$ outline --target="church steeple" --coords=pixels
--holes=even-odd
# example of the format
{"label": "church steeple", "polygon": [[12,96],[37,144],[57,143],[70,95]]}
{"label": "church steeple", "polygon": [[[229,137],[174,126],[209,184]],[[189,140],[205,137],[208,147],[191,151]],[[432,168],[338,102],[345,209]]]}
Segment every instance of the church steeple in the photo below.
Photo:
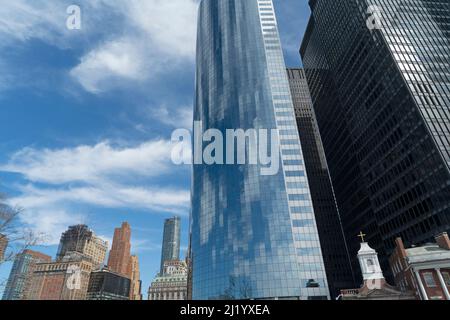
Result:
{"label": "church steeple", "polygon": [[415,295],[408,292],[404,293],[398,290],[387,283],[384,277],[379,261],[377,252],[372,248],[369,245],[364,239],[366,235],[361,232],[358,236],[361,238],[361,248],[358,253],[358,257],[364,282],[361,288],[357,289],[341,290],[341,298],[344,300],[415,300]]}
{"label": "church steeple", "polygon": [[358,253],[358,259],[360,264],[361,270],[365,284],[368,281],[372,282],[374,280],[383,280],[385,279],[380,265],[377,252],[372,248],[370,247],[368,243],[363,240],[365,235],[361,232],[360,236],[362,239],[361,248]]}

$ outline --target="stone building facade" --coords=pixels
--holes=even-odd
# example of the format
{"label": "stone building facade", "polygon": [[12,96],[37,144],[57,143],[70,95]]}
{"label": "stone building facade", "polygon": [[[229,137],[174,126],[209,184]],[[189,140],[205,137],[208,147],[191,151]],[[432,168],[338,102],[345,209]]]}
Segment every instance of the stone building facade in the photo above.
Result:
{"label": "stone building facade", "polygon": [[167,261],[164,265],[164,269],[163,273],[156,276],[151,285],[148,292],[148,300],[158,301],[159,300],[187,300],[188,267],[185,261]]}

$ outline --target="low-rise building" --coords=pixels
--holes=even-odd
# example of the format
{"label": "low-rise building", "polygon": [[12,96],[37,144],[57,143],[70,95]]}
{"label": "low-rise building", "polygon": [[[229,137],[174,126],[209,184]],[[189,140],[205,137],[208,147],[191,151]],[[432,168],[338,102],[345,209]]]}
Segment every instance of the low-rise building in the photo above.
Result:
{"label": "low-rise building", "polygon": [[130,298],[131,280],[128,278],[120,274],[111,271],[106,268],[98,271],[92,272],[90,278],[87,293],[87,300],[129,300]]}
{"label": "low-rise building", "polygon": [[158,274],[150,286],[148,293],[148,300],[187,300],[188,267],[185,261],[168,261],[164,263],[164,270],[162,274]]}
{"label": "low-rise building", "polygon": [[[342,290],[339,299],[344,300],[415,300],[416,298],[413,292],[401,291],[387,283],[380,265],[377,252],[372,248],[370,247],[368,243],[363,241],[361,244],[361,248],[358,253],[358,258],[364,282],[361,288]],[[361,236],[363,239],[363,235],[361,232]]]}
{"label": "low-rise building", "polygon": [[406,248],[401,238],[396,238],[396,247],[389,260],[396,284],[404,291],[412,289],[421,300],[450,300],[450,240],[447,233],[443,233],[435,237],[437,243],[432,243],[419,246],[413,246],[410,248]]}
{"label": "low-rise building", "polygon": [[95,265],[91,258],[78,252],[67,252],[63,258],[55,262],[47,263],[40,263],[36,264],[30,281],[30,287],[27,291],[25,299],[30,300],[85,300],[86,298],[90,275],[93,270]]}

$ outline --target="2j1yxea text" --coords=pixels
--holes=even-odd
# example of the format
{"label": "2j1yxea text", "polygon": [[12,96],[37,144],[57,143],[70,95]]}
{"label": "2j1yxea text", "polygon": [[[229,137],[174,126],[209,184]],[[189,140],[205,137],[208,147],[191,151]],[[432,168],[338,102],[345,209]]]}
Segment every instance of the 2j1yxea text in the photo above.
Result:
{"label": "2j1yxea text", "polygon": [[235,304],[237,305],[229,304],[223,305],[223,307],[204,306],[192,305],[189,304],[180,308],[179,314],[182,316],[196,316],[196,319],[205,318],[212,318],[216,315],[219,315],[231,318],[241,316],[270,316],[271,314],[269,306],[265,305],[253,305],[249,304],[243,305]]}

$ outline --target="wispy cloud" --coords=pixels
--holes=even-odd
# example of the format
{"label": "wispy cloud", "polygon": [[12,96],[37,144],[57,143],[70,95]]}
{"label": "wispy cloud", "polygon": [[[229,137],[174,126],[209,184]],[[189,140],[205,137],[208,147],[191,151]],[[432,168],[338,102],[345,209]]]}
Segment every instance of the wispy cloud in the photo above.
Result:
{"label": "wispy cloud", "polygon": [[131,244],[131,248],[132,254],[136,254],[141,253],[145,251],[158,251],[162,248],[160,243],[152,243],[150,240],[146,239],[142,239],[132,238]]}
{"label": "wispy cloud", "polygon": [[[170,70],[184,62],[192,63],[195,51],[196,23],[198,0],[82,0],[78,2],[82,10],[82,30],[73,31],[66,28],[67,8],[73,1],[65,0],[54,2],[43,0],[16,0],[2,3],[0,14],[0,48],[36,39],[59,48],[82,48],[83,53],[78,57],[79,62],[70,69],[60,71],[66,73],[86,91],[97,94],[119,87],[120,88],[154,79],[163,72]],[[9,75],[15,74],[12,66],[7,70]]]}
{"label": "wispy cloud", "polygon": [[97,94],[115,87],[121,86],[123,81],[142,81],[154,78],[164,72],[185,61],[192,63],[195,51],[197,0],[152,0],[148,1],[138,0],[116,1],[117,6],[121,8],[122,17],[124,21],[123,30],[120,34],[112,38],[89,51],[80,59],[80,63],[70,71],[71,76],[81,84],[85,90]]}
{"label": "wispy cloud", "polygon": [[26,148],[13,154],[7,164],[0,165],[0,171],[20,174],[27,183],[16,186],[19,195],[9,200],[11,204],[25,208],[26,213],[22,217],[23,222],[38,232],[50,235],[52,244],[67,225],[79,222],[85,215],[74,213],[74,209],[82,205],[96,208],[135,209],[183,215],[188,213],[190,194],[188,190],[170,186],[167,182],[162,186],[153,184],[149,179],[171,174],[174,169],[170,160],[171,143],[163,140],[144,142],[134,147],[123,147],[113,146],[108,142],[102,142],[93,146],[82,146],[54,150]]}
{"label": "wispy cloud", "polygon": [[132,187],[134,186],[96,184],[95,186],[78,187],[56,188],[46,188],[29,185],[19,188],[22,194],[9,200],[11,204],[17,205],[27,209],[34,208],[42,208],[60,206],[68,204],[84,204],[108,208],[127,208],[144,209],[168,213],[186,214],[186,209],[189,203],[189,191],[180,189],[167,187],[156,188],[154,187]]}
{"label": "wispy cloud", "polygon": [[81,214],[75,214],[70,212],[64,208],[48,206],[44,208],[40,207],[31,208],[31,210],[25,210],[21,213],[20,218],[24,226],[25,227],[32,230],[37,234],[43,234],[43,239],[45,245],[54,245],[58,244],[62,233],[67,229],[67,226],[86,222],[86,217]]}
{"label": "wispy cloud", "polygon": [[66,8],[63,3],[52,3],[42,0],[31,1],[19,0],[13,1],[3,2],[0,11],[0,36],[2,40],[8,43],[15,40],[24,42],[28,40],[37,38],[52,43],[57,42],[57,38],[61,37],[67,30],[65,27],[65,19]]}
{"label": "wispy cloud", "polygon": [[[84,89],[92,93],[100,93],[103,91],[108,90],[121,85],[121,82],[126,81],[133,82],[145,80],[150,75],[151,61],[147,60],[144,54],[145,52],[141,45],[140,39],[121,38],[107,42],[94,49],[81,58],[81,63],[70,71],[70,75],[80,83]],[[157,66],[152,66],[157,70]]]}
{"label": "wispy cloud", "polygon": [[193,106],[184,106],[177,108],[169,108],[165,106],[162,106],[158,108],[149,108],[148,111],[149,117],[157,120],[164,124],[165,124],[174,128],[182,128],[191,129],[193,122]]}
{"label": "wispy cloud", "polygon": [[171,165],[170,158],[171,142],[163,140],[147,141],[134,147],[114,147],[107,141],[101,142],[93,146],[83,145],[72,148],[54,149],[43,149],[25,148],[13,154],[7,164],[0,165],[0,171],[18,173],[22,175],[28,180],[34,182],[42,182],[52,184],[59,184],[73,182],[82,182],[91,184],[113,179],[115,175],[121,177],[138,176],[149,177],[167,172]]}

